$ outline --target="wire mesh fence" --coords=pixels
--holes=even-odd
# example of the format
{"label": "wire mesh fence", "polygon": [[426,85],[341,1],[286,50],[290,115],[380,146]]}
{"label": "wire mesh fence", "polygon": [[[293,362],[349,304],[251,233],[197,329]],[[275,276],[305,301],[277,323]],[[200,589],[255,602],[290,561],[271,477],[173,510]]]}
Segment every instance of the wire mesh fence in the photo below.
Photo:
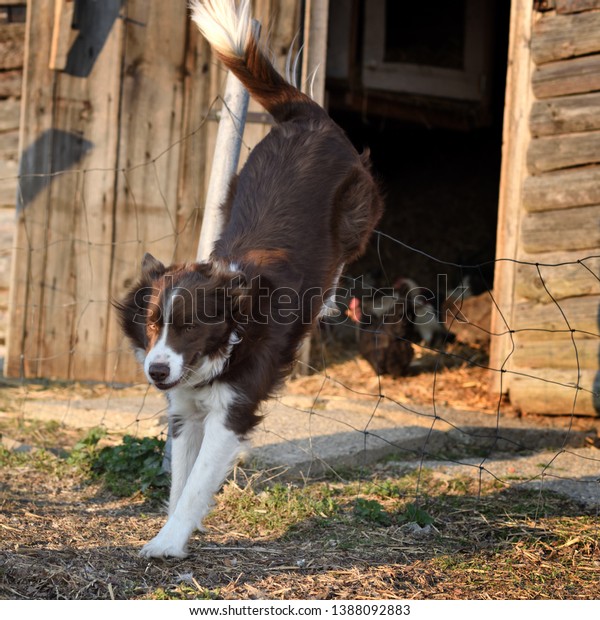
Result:
{"label": "wire mesh fence", "polygon": [[[535,290],[538,312],[519,317],[498,303],[490,286],[477,299],[476,309],[488,309],[483,319],[470,304],[469,288],[435,291],[392,281],[383,249],[387,244],[403,247],[415,260],[433,263],[443,277],[450,268],[462,274],[462,285],[475,274],[484,280],[490,264],[469,265],[445,261],[403,242],[394,231],[377,230],[370,249],[380,265],[377,281],[351,267],[341,283],[340,318],[322,321],[314,330],[311,360],[287,383],[281,394],[264,405],[265,416],[254,437],[254,447],[246,459],[247,465],[277,471],[277,475],[330,476],[343,478],[348,468],[382,468],[387,461],[404,462],[418,473],[408,496],[422,498],[422,475],[433,468],[476,478],[480,490],[489,481],[501,488],[518,486],[565,493],[597,512],[600,508],[600,460],[595,419],[580,414],[597,412],[600,395],[597,373],[600,332],[598,328],[599,255],[584,253],[574,260],[543,263],[505,259],[522,272]],[[140,252],[157,246],[164,261],[177,258],[181,247],[195,246],[201,202],[182,219],[163,184],[170,153],[185,143],[192,147],[200,128],[140,162],[119,169],[79,168],[40,173],[30,169],[19,176],[17,209],[21,230],[13,255],[27,263],[21,295],[12,295],[10,348],[4,400],[8,415],[18,419],[44,419],[83,429],[101,426],[113,435],[166,435],[166,403],[148,387],[139,371],[137,383],[130,380],[133,356],[114,325],[110,301],[119,294],[118,273],[136,273]],[[103,225],[89,204],[98,198],[88,192],[92,176],[112,174],[127,202],[127,222],[112,212],[128,233],[119,240],[98,239],[96,234]],[[505,396],[507,380],[513,386],[515,381],[525,381],[529,389],[551,387],[544,411],[552,416],[529,415]],[[29,206],[60,177],[69,177],[72,194],[61,199],[70,208],[50,213]],[[401,373],[367,362],[369,345],[376,356],[385,349],[410,351]],[[77,374],[89,358],[101,358],[100,366],[111,369],[104,381],[76,380]],[[148,194],[153,193],[154,218],[159,209],[162,224],[149,239],[145,235],[148,210],[142,208]],[[489,348],[500,338],[509,342],[500,366],[490,365]],[[587,304],[573,306],[572,288],[562,288],[566,272],[577,283]],[[49,258],[57,246],[67,248],[68,266]],[[360,296],[364,320],[356,320],[351,302],[354,295]],[[493,332],[488,318],[492,310],[501,317],[502,330]],[[513,364],[514,358],[530,354],[537,354],[536,364]],[[141,188],[135,174],[153,179],[152,187]],[[414,317],[418,296],[427,321]],[[59,382],[52,382],[58,367],[65,369]],[[406,314],[389,321],[399,305]],[[392,311],[385,304],[389,299],[395,302]],[[419,329],[425,325],[439,336]],[[78,264],[76,281],[71,267]]]}

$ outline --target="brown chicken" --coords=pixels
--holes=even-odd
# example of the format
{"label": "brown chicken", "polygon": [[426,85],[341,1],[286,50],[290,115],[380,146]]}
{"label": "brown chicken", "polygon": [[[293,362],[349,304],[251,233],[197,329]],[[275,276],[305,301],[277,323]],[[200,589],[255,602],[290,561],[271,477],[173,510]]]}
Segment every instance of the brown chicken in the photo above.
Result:
{"label": "brown chicken", "polygon": [[406,375],[414,354],[412,344],[407,338],[410,326],[400,306],[396,312],[392,309],[388,313],[363,315],[360,301],[356,298],[351,298],[346,315],[358,326],[359,348],[360,353],[369,363],[378,375],[390,375],[395,378]]}

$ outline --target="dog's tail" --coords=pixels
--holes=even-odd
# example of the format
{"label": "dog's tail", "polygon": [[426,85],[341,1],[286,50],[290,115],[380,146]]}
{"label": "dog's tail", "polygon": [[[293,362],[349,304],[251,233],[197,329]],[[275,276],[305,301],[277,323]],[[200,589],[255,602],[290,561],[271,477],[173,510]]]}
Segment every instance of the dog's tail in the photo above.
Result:
{"label": "dog's tail", "polygon": [[234,73],[247,89],[252,97],[262,105],[278,122],[309,113],[320,115],[325,113],[321,107],[287,81],[279,74],[260,47],[257,37],[253,31],[250,12],[250,0],[191,0],[190,4],[192,18],[220,60]]}

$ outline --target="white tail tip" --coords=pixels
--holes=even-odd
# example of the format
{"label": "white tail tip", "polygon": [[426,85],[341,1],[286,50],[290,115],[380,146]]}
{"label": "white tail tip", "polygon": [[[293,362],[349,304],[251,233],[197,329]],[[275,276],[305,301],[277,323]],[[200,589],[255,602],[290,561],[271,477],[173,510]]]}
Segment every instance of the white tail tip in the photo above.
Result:
{"label": "white tail tip", "polygon": [[192,19],[215,51],[225,56],[243,58],[251,32],[250,0],[240,0],[238,4],[235,0],[191,0],[190,5]]}

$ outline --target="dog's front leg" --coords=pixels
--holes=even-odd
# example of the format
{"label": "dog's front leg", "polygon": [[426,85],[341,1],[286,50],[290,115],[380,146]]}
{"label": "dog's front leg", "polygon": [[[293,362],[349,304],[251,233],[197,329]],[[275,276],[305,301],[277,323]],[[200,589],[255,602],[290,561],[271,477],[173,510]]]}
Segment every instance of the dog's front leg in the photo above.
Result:
{"label": "dog's front leg", "polygon": [[219,490],[223,482],[235,463],[243,444],[243,442],[238,435],[226,427],[226,410],[221,409],[209,414],[206,418],[202,446],[174,509],[158,535],[142,548],[140,555],[144,557],[175,557],[182,558],[187,555],[187,542],[195,528],[199,526],[211,507],[215,493]]}
{"label": "dog's front leg", "polygon": [[204,435],[203,420],[196,417],[190,417],[182,418],[175,414],[172,418],[173,439],[172,444],[171,473],[171,482],[168,513],[170,517],[174,512],[193,467],[198,457]]}

